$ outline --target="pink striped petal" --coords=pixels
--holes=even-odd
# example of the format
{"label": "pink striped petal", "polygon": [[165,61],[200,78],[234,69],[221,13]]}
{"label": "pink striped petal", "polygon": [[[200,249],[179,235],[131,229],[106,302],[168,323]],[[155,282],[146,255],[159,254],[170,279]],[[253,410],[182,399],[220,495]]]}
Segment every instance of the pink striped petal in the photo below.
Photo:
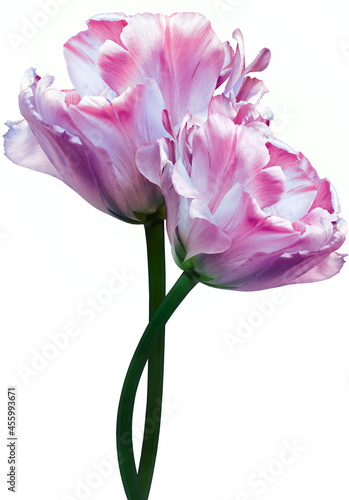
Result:
{"label": "pink striped petal", "polygon": [[[92,171],[87,148],[83,146],[79,137],[65,130],[59,123],[53,124],[53,116],[62,118],[64,123],[72,123],[64,102],[63,93],[58,103],[53,103],[45,113],[46,121],[40,116],[39,109],[43,110],[42,100],[46,98],[47,87],[52,81],[53,77],[45,77],[42,82],[33,70],[32,70],[26,73],[22,91],[19,98],[20,108],[22,114],[28,123],[39,144],[61,179],[70,187],[91,204],[97,208],[108,213],[107,209],[101,197],[97,183]],[[56,96],[56,91],[51,95]],[[63,107],[59,110],[61,103]],[[38,88],[38,95],[35,94]]]}
{"label": "pink striped petal", "polygon": [[224,116],[213,114],[208,119],[206,123],[198,129],[193,139],[193,161],[191,175],[194,184],[207,199],[212,213],[216,210],[225,195],[235,183],[239,182],[245,186],[253,179],[261,169],[269,163],[269,152],[265,146],[265,138],[252,128],[236,125],[229,119]]}
{"label": "pink striped petal", "polygon": [[121,45],[122,45],[120,37],[123,29],[127,24],[126,18],[124,14],[106,14],[94,17],[87,22],[88,29],[71,38],[64,46],[64,55],[67,63],[69,76],[74,86],[81,96],[90,95],[103,95],[108,92],[109,87],[103,80],[99,72],[99,69],[96,63],[99,56],[99,50],[106,40],[110,40]]}
{"label": "pink striped petal", "polygon": [[238,112],[234,104],[233,99],[229,98],[223,94],[215,96],[211,99],[208,111],[208,116],[213,115],[211,114],[217,113],[233,120],[234,118],[235,123],[240,124],[235,121],[236,115],[237,117]]}
{"label": "pink striped petal", "polygon": [[236,102],[249,102],[253,104],[258,104],[264,95],[264,94],[268,93],[268,89],[265,87],[264,82],[256,78],[252,78],[247,76],[242,82],[236,95]]}
{"label": "pink striped petal", "polygon": [[265,70],[268,66],[270,62],[271,57],[271,53],[269,49],[265,48],[262,48],[254,60],[248,66],[245,71],[246,75],[247,74],[251,72],[261,72]]}
{"label": "pink striped petal", "polygon": [[317,194],[317,190],[316,185],[303,169],[298,156],[285,150],[270,144],[268,147],[270,155],[270,166],[276,165],[281,167],[286,179],[286,184],[285,193],[280,201],[273,205],[273,211],[272,212],[292,222],[296,221],[306,214],[309,210],[313,203]]}
{"label": "pink striped petal", "polygon": [[235,57],[231,67],[231,72],[224,91],[225,94],[231,93],[236,97],[237,101],[247,101],[253,98],[258,102],[266,91],[267,91],[263,83],[256,79],[251,79],[245,75],[249,74],[247,73],[264,71],[269,64],[271,55],[269,49],[263,48],[254,60],[246,69],[245,62],[245,53],[244,40],[241,31],[238,29],[234,31],[233,36],[237,43],[237,47]]}
{"label": "pink striped petal", "polygon": [[337,193],[333,185],[326,179],[323,179],[318,182],[317,187],[317,193],[310,210],[319,207],[323,208],[330,213],[339,213],[341,210],[339,202]]}
{"label": "pink striped petal", "polygon": [[[98,179],[101,187],[110,200],[119,189],[123,192],[123,204],[115,208],[131,218],[137,218],[136,214],[144,214],[156,212],[162,199],[159,188],[145,178],[138,169],[136,163],[136,154],[138,147],[146,143],[151,143],[166,135],[161,118],[163,103],[161,95],[155,82],[149,80],[145,85],[141,85],[129,90],[110,102],[102,97],[84,97],[77,106],[70,106],[69,110],[77,125],[86,138],[94,145],[96,155],[107,153],[111,161],[112,166],[103,164],[102,157],[97,170],[93,172]],[[158,165],[153,165],[155,178],[158,172]]]}
{"label": "pink striped petal", "polygon": [[173,125],[178,125],[187,111],[195,114],[207,108],[213,93],[224,62],[224,47],[213,31],[210,24],[202,15],[194,13],[175,13],[171,17],[146,13],[127,18],[128,25],[124,28],[121,37],[124,48],[113,41],[107,41],[100,49],[99,65],[103,79],[117,94],[124,92],[128,87],[143,83],[146,78],[154,78],[158,84],[165,101],[165,107],[169,112]]}
{"label": "pink striped petal", "polygon": [[276,204],[280,201],[286,190],[286,177],[280,166],[272,166],[274,167],[263,168],[255,177],[250,180],[246,186],[246,189],[253,198],[255,198],[260,208],[264,209],[265,208]]}
{"label": "pink striped petal", "polygon": [[245,52],[244,41],[243,36],[240,30],[241,29],[237,29],[232,33],[233,39],[237,42],[237,46],[234,60],[232,65],[231,72],[226,85],[224,92],[226,94],[233,92],[235,96],[234,89],[236,84],[240,78],[245,69]]}

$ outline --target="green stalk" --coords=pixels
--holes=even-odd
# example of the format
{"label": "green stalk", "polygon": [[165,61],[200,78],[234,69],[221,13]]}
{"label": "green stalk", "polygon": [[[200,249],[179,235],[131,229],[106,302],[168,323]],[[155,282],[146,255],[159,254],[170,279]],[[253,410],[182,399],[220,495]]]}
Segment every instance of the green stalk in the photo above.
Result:
{"label": "green stalk", "polygon": [[126,495],[128,500],[146,500],[140,485],[137,474],[133,450],[132,429],[132,422],[133,412],[136,394],[140,379],[145,366],[153,350],[155,344],[165,325],[173,313],[188,294],[198,282],[197,277],[192,273],[184,272],[180,277],[162,302],[145,330],[143,335],[137,347],[128,369],[121,394],[118,412],[116,435],[119,464],[120,471]]}
{"label": "green stalk", "polygon": [[[139,482],[146,500],[149,496],[155,465],[159,439],[161,420],[164,368],[165,328],[161,331],[148,360],[147,404],[146,409],[143,442],[138,471]],[[145,229],[147,246],[148,266],[149,292],[149,321],[151,321],[157,309],[166,295],[165,282],[165,259],[164,236],[164,223],[163,219],[156,218],[145,224]]]}

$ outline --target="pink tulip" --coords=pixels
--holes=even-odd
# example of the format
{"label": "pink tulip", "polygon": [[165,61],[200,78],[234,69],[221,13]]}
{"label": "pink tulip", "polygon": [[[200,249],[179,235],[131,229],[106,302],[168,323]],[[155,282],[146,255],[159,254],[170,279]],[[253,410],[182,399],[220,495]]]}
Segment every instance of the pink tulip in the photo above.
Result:
{"label": "pink tulip", "polygon": [[224,93],[232,95],[237,102],[250,102],[257,103],[267,90],[260,80],[246,76],[248,73],[262,71],[268,66],[270,59],[270,50],[262,49],[254,61],[245,68],[244,43],[240,30],[234,31],[233,36],[237,43],[237,48],[235,52],[227,41],[222,44],[212,29],[208,20],[202,14],[186,12],[168,16],[147,13],[128,16],[121,13],[96,16],[88,21],[88,29],[71,38],[65,45],[65,55],[71,80],[80,95],[119,95],[130,87],[145,83],[147,78],[154,78],[159,87],[173,126],[179,125],[186,112],[194,114],[206,111],[216,88],[227,81]]}
{"label": "pink tulip", "polygon": [[255,101],[255,111],[262,122],[268,124],[272,114],[259,105],[259,101],[266,89],[261,81],[245,76],[252,71],[262,71],[269,64],[270,52],[264,48],[253,62],[245,69],[243,38],[238,29],[233,35],[237,42],[236,53],[227,42],[222,44],[213,31],[209,22],[200,14],[180,13],[169,16],[147,14],[140,15],[108,14],[97,16],[88,21],[88,29],[71,38],[65,45],[65,55],[70,76],[76,90],[58,90],[52,87],[54,78],[48,75],[41,79],[32,68],[25,74],[19,99],[21,112],[25,120],[7,123],[10,129],[5,136],[5,153],[13,162],[59,178],[94,206],[105,212],[131,222],[141,222],[156,212],[162,213],[164,202],[160,189],[141,174],[136,165],[135,157],[137,149],[142,145],[173,136],[187,112],[195,123],[200,124],[205,121],[211,99],[216,88],[226,81],[225,95],[210,104],[244,119],[246,113],[240,108]]}
{"label": "pink tulip", "polygon": [[162,122],[163,101],[157,85],[152,80],[128,90],[123,94],[109,102],[105,97],[99,96],[81,98],[76,91],[62,91],[52,88],[53,77],[47,75],[41,78],[36,75],[34,70],[28,70],[22,84],[23,89],[19,98],[21,112],[25,120],[9,124],[10,128],[5,137],[5,153],[13,162],[54,176],[62,180],[90,203],[101,210],[126,220],[136,222],[144,220],[147,214],[152,214],[161,209],[163,199],[159,188],[145,179],[136,167],[135,154],[138,146],[166,135]]}
{"label": "pink tulip", "polygon": [[228,42],[222,44],[213,31],[209,22],[200,14],[180,13],[169,16],[148,14],[129,16],[122,14],[108,14],[97,16],[88,21],[88,30],[80,33],[65,44],[65,55],[70,76],[76,90],[61,91],[52,87],[53,77],[40,78],[32,68],[28,70],[22,83],[22,90],[19,97],[20,107],[24,120],[7,123],[10,129],[5,136],[5,154],[15,163],[56,177],[64,182],[94,206],[105,212],[131,222],[142,222],[150,215],[163,210],[164,201],[160,189],[141,174],[136,166],[135,155],[138,147],[164,137],[171,137],[188,111],[200,123],[205,119],[210,101],[217,86],[227,81],[227,89],[231,104],[238,113],[237,90],[245,100],[252,96],[254,87],[260,88],[259,84],[251,85],[245,75],[250,71],[260,71],[267,65],[268,55],[266,50],[245,70],[241,32],[234,32],[239,45],[235,53]]}
{"label": "pink tulip", "polygon": [[259,290],[288,284],[323,280],[338,273],[344,262],[343,256],[335,251],[344,243],[345,223],[337,217],[340,209],[336,191],[327,179],[320,179],[308,160],[301,153],[297,153],[283,143],[262,133],[266,128],[255,127],[257,122],[237,124],[229,117],[213,112],[202,126],[188,128],[185,121],[178,135],[178,147],[177,154],[170,139],[138,150],[138,167],[149,177],[149,159],[161,166],[158,176],[151,179],[161,185],[167,208],[167,229],[176,263],[184,270],[192,269],[204,283],[212,286],[243,290]]}

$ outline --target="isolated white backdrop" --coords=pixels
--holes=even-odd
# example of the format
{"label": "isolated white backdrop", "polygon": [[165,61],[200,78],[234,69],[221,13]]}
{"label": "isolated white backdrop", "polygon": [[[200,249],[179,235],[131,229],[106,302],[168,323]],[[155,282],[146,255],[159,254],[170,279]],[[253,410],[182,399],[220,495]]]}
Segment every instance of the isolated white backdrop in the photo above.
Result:
{"label": "isolated white backdrop", "polygon": [[[18,392],[18,500],[124,499],[119,472],[113,461],[117,404],[127,366],[147,321],[147,291],[144,229],[124,224],[95,210],[66,186],[51,178],[11,164],[5,157],[1,159],[0,202],[1,405],[0,430],[1,439],[0,468],[2,498],[12,498],[6,487],[6,387],[15,384]],[[279,289],[277,297],[273,292],[235,293],[197,286],[172,319],[167,329],[165,392],[165,414],[151,499],[275,500],[348,498],[349,486],[347,482],[349,437],[349,344],[347,312],[348,268],[344,268],[341,274],[326,282]],[[1,121],[20,119],[17,100],[20,79],[26,67],[35,66],[40,74],[54,74],[58,88],[70,88],[62,51],[63,42],[84,28],[84,21],[96,13],[122,11],[130,14],[145,11],[167,13],[189,9],[205,14],[222,40],[229,39],[234,28],[240,27],[245,37],[248,62],[264,46],[271,48],[272,61],[262,77],[270,91],[263,101],[277,114],[274,128],[279,137],[307,155],[322,177],[327,176],[335,184],[341,200],[343,217],[349,218],[348,193],[349,40],[348,9],[344,0],[281,2],[277,0],[189,0],[166,3],[155,1],[62,0],[50,19],[42,15],[44,1],[20,1],[8,3],[1,19],[2,66]],[[48,346],[57,334],[74,326],[78,329],[65,346],[53,352]],[[42,26],[16,49],[10,39],[21,34],[29,19]],[[145,381],[136,407],[135,428],[137,435],[143,421]],[[172,284],[180,273],[168,254],[168,284]],[[123,276],[117,293],[106,292],[114,273]],[[98,299],[100,310],[93,316],[87,313],[89,297]],[[285,441],[298,447],[298,452],[287,454],[288,465],[279,461],[285,455]],[[35,369],[25,381],[18,370],[35,362]],[[38,370],[38,356],[54,356]],[[102,473],[97,471],[103,461]]]}

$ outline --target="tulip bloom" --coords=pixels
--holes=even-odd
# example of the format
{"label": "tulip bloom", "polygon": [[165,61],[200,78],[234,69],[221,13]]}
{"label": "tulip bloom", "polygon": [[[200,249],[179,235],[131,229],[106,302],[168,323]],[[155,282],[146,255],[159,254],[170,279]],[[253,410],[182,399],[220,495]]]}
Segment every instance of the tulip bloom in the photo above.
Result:
{"label": "tulip bloom", "polygon": [[[203,283],[217,287],[244,290],[258,290],[296,283],[317,281],[331,277],[340,271],[344,261],[342,255],[335,252],[344,242],[344,222],[338,216],[340,208],[335,190],[327,179],[320,179],[306,157],[261,131],[255,122],[239,124],[229,117],[213,112],[203,126],[188,130],[184,124],[180,133],[186,138],[179,143],[180,158],[166,156],[163,144],[157,157],[162,166],[157,180],[165,197],[167,209],[167,229],[176,263],[184,270],[192,270]],[[156,160],[155,151],[145,148],[139,152],[139,164],[147,175],[147,155]]]}
{"label": "tulip bloom", "polygon": [[222,44],[203,15],[191,13],[179,13],[171,16],[147,14],[128,16],[121,14],[108,14],[97,16],[88,21],[88,29],[71,38],[65,45],[65,55],[70,77],[76,89],[60,91],[52,87],[54,79],[50,75],[40,78],[32,68],[28,70],[23,80],[19,101],[24,120],[7,123],[10,129],[5,137],[5,154],[15,163],[53,176],[63,181],[95,207],[128,222],[142,222],[154,214],[164,215],[164,201],[159,187],[144,177],[137,168],[135,157],[138,147],[172,135],[188,111],[197,121],[202,114],[204,118],[216,87],[226,82],[225,92],[229,94],[233,106],[238,109],[240,99],[259,101],[265,90],[264,83],[246,76],[250,71],[262,71],[269,63],[270,53],[264,48],[252,64],[245,68],[243,41],[239,30],[233,34],[239,44],[235,53],[228,42]]}

